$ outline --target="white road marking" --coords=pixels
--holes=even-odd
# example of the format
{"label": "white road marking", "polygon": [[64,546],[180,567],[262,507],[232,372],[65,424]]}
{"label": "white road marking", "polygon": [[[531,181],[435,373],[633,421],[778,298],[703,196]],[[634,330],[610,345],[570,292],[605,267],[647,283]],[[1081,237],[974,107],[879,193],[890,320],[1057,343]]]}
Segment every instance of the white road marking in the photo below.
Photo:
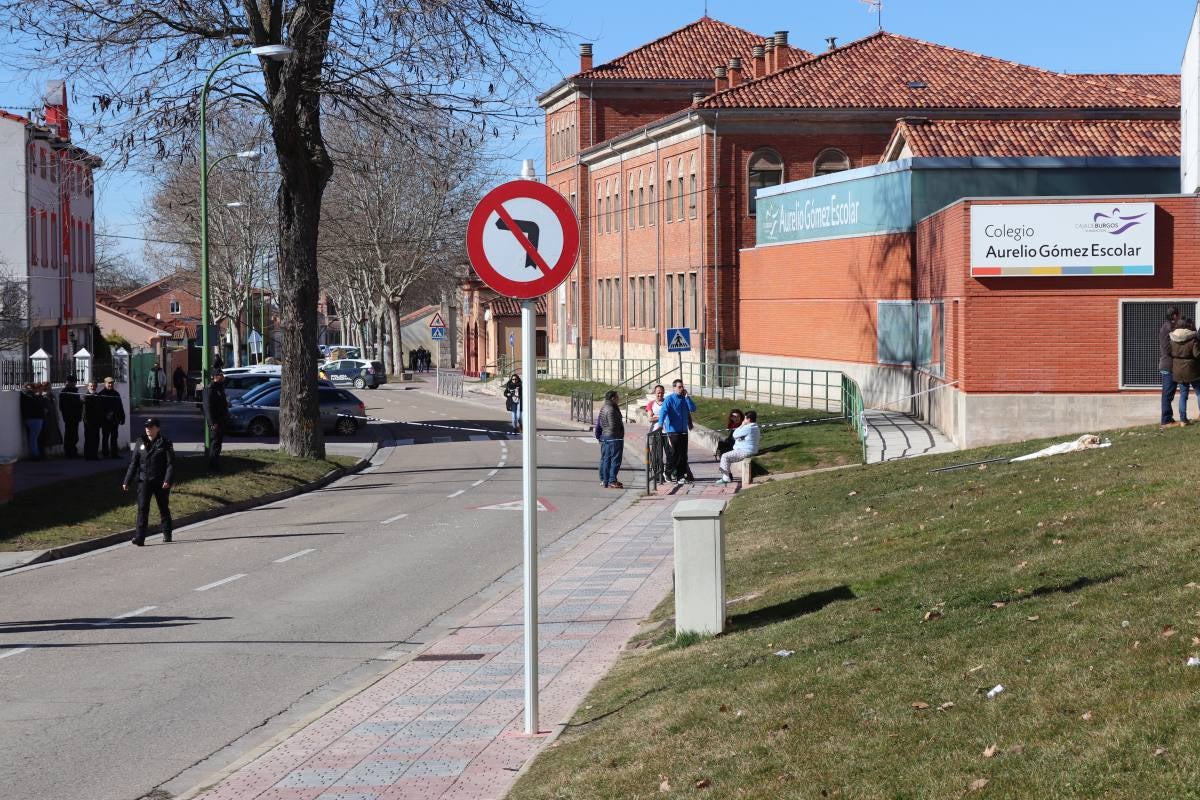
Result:
{"label": "white road marking", "polygon": [[485,478],[472,483],[471,487],[476,487],[484,483],[487,479]]}
{"label": "white road marking", "polygon": [[448,499],[454,498],[462,494],[467,490],[461,489],[447,496]]}
{"label": "white road marking", "polygon": [[146,606],[130,612],[113,617],[112,620],[120,620],[138,616],[157,608],[157,606],[150,605],[152,606]]}
{"label": "white road marking", "polygon": [[14,656],[27,651],[31,648],[28,647],[23,647],[10,650],[6,652],[0,653],[0,659],[6,658],[12,656]]}
{"label": "white road marking", "polygon": [[505,460],[501,460],[498,464],[497,466],[498,468],[502,468],[506,465],[506,461]]}
{"label": "white road marking", "polygon": [[244,573],[240,573],[197,588],[193,591],[202,592],[234,581],[247,576]]}
{"label": "white road marking", "polygon": [[499,470],[497,469],[493,469],[488,473],[488,477],[493,477],[497,474]]}
{"label": "white road marking", "polygon": [[315,551],[315,548],[309,548],[275,560],[272,563],[283,563]]}
{"label": "white road marking", "polygon": [[402,513],[395,516],[389,518],[381,522],[380,524],[385,525],[389,524],[393,522],[407,517],[409,515],[406,513]]}

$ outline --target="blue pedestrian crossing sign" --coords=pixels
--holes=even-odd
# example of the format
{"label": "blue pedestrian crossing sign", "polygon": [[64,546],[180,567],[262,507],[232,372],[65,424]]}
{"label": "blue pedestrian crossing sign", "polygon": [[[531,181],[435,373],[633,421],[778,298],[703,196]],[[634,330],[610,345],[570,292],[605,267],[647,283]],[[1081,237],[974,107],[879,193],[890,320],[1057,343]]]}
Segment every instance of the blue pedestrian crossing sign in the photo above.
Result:
{"label": "blue pedestrian crossing sign", "polygon": [[431,330],[431,336],[433,340],[442,340],[446,339],[446,327],[433,327]]}
{"label": "blue pedestrian crossing sign", "polygon": [[683,328],[668,328],[666,331],[666,339],[668,352],[690,352],[691,348],[690,328]]}

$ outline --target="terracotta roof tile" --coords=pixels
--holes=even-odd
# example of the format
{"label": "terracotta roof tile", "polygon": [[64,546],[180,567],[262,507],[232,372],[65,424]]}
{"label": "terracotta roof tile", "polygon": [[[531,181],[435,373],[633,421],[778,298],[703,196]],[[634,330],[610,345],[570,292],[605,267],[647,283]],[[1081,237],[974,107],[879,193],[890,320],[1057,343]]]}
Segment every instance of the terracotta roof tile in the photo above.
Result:
{"label": "terracotta roof tile", "polygon": [[436,305],[427,305],[402,316],[398,321],[399,326],[405,326],[424,317],[439,311],[440,306]]}
{"label": "terracotta roof tile", "polygon": [[[751,75],[753,46],[767,43],[767,38],[706,16],[677,30],[574,77],[595,80],[713,80],[713,67],[727,65],[730,58],[739,56],[743,61],[743,75]],[[793,61],[808,58],[810,53],[790,46]]]}
{"label": "terracotta roof tile", "polygon": [[914,156],[921,157],[1126,157],[1178,156],[1180,151],[1180,123],[1175,120],[941,120],[921,121],[903,120],[898,123],[895,136],[903,136]]}
{"label": "terracotta roof tile", "polygon": [[[520,316],[521,310],[521,300],[505,297],[496,297],[482,301],[482,305],[490,307],[494,317],[501,316]],[[536,298],[536,314],[545,316],[547,309],[545,296]]]}
{"label": "terracotta roof tile", "polygon": [[1166,81],[1150,76],[1123,76],[1118,80],[1105,80],[1103,76],[1062,74],[886,32],[880,32],[817,56],[798,65],[710,96],[700,106],[706,108],[970,108],[974,109],[1009,108],[1150,108],[1173,109],[1179,107],[1179,91],[1162,97],[1148,90],[1167,92]]}
{"label": "terracotta roof tile", "polygon": [[184,324],[176,319],[160,320],[138,309],[123,303],[115,296],[97,289],[95,300],[97,304],[103,306],[112,311],[119,313],[153,329],[168,331],[173,331],[187,328]]}
{"label": "terracotta roof tile", "polygon": [[1181,91],[1181,79],[1179,74],[1142,74],[1105,73],[1101,74],[1077,74],[1078,77],[1109,85],[1115,85],[1130,92],[1171,100],[1178,104]]}

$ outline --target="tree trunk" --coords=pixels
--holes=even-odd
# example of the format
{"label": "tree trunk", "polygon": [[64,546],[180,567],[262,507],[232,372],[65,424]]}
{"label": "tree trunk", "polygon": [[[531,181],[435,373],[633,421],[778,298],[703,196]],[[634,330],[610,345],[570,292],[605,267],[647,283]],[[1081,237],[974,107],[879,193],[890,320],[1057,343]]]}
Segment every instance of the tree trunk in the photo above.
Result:
{"label": "tree trunk", "polygon": [[393,375],[399,376],[403,371],[403,361],[401,335],[399,321],[400,317],[398,307],[388,302],[387,307],[387,317],[391,338],[391,346],[389,370]]}
{"label": "tree trunk", "polygon": [[240,323],[238,319],[231,317],[229,319],[229,330],[231,335],[233,355],[232,358],[234,368],[242,366],[241,359],[241,346],[242,332]]}

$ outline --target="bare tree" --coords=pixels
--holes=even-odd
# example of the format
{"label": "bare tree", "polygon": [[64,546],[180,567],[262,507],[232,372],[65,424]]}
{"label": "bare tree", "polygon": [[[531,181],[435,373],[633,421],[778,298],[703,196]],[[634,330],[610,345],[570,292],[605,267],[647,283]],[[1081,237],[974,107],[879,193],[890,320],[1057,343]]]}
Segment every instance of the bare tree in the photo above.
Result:
{"label": "bare tree", "polygon": [[[28,287],[23,279],[7,277],[0,274],[0,357],[24,358],[32,329],[30,324],[28,310]],[[0,264],[0,273],[4,271]]]}
{"label": "bare tree", "polygon": [[105,231],[98,229],[96,233],[94,280],[96,289],[118,296],[124,295],[153,280],[152,272],[143,265],[138,263],[126,253],[119,249],[114,238]]}
{"label": "bare tree", "polygon": [[326,217],[320,255],[329,272],[343,277],[325,284],[347,282],[346,294],[357,320],[378,320],[393,342],[388,367],[393,374],[403,371],[399,321],[413,293],[427,294],[430,284],[444,285],[462,258],[461,248],[472,203],[479,196],[483,181],[478,171],[484,151],[454,129],[455,121],[450,115],[428,113],[416,120],[409,134],[341,121],[331,126],[327,136],[338,168],[327,195],[332,212]]}
{"label": "bare tree", "polygon": [[[95,87],[96,109],[104,121],[92,124],[91,136],[108,136],[118,164],[137,153],[189,155],[196,127],[199,84],[208,67],[244,45],[288,44],[294,52],[286,62],[260,60],[257,79],[231,69],[216,84],[219,91],[259,106],[268,114],[281,181],[278,194],[280,295],[284,365],[280,447],[293,455],[324,457],[311,357],[316,348],[318,287],[317,249],[323,192],[335,169],[322,134],[322,114],[352,110],[357,117],[377,116],[382,126],[389,122],[378,110],[422,112],[430,108],[447,109],[466,119],[481,136],[526,114],[530,55],[541,58],[536,40],[559,35],[537,20],[520,0],[244,0],[0,0],[0,9],[27,47],[6,47],[4,56],[23,69],[46,67]],[[86,126],[80,133],[91,143]]]}

